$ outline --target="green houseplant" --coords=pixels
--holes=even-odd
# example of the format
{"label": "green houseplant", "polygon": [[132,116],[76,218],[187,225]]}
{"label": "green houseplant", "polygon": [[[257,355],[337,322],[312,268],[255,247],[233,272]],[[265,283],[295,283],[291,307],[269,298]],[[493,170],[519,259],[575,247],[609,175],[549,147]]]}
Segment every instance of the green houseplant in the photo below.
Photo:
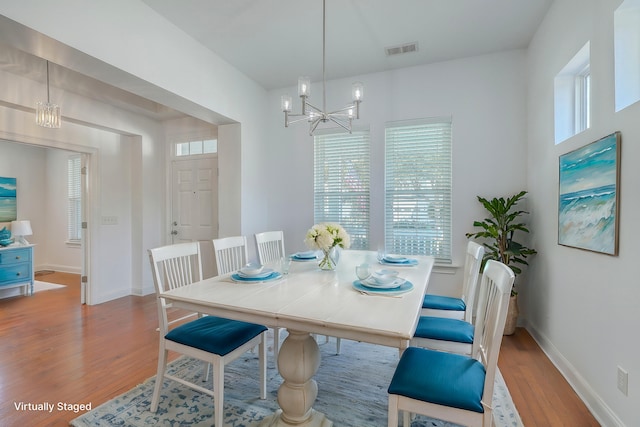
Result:
{"label": "green houseplant", "polygon": [[[497,260],[509,266],[517,277],[522,271],[520,267],[528,264],[526,260],[528,256],[533,255],[537,253],[535,249],[529,248],[514,240],[514,235],[518,232],[528,233],[529,231],[525,224],[521,221],[521,216],[529,212],[517,209],[516,205],[528,192],[522,191],[506,199],[502,197],[489,200],[478,195],[478,200],[490,215],[482,221],[474,221],[473,226],[482,230],[471,233],[466,233],[466,237],[481,239],[486,249],[483,261],[483,267],[487,260],[492,259]],[[514,332],[518,314],[517,303],[517,292],[515,281],[511,291],[510,307],[504,334],[509,335]]]}

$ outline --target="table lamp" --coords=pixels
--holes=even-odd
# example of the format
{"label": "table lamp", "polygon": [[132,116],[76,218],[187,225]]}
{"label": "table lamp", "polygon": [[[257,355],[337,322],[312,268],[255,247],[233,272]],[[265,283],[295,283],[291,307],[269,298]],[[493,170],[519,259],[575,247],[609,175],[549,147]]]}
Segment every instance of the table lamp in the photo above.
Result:
{"label": "table lamp", "polygon": [[29,220],[19,220],[11,222],[11,229],[12,233],[15,237],[16,241],[19,245],[27,245],[30,243],[23,236],[29,236],[33,235],[31,225]]}

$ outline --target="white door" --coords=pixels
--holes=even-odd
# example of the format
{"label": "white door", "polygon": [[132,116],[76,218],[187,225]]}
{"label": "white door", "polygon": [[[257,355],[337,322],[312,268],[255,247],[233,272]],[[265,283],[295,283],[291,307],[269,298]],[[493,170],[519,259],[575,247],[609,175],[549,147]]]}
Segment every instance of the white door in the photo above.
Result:
{"label": "white door", "polygon": [[172,161],[172,193],[171,208],[172,212],[171,225],[172,243],[195,241],[209,241],[217,237],[218,219],[218,201],[217,158],[213,156],[199,159],[177,160]]}

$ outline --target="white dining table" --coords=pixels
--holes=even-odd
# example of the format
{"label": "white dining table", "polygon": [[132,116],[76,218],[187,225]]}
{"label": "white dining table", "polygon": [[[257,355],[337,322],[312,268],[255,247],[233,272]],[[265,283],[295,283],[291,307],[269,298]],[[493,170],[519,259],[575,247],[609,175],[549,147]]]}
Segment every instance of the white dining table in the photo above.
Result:
{"label": "white dining table", "polygon": [[[278,368],[283,381],[278,391],[279,411],[263,420],[260,425],[269,427],[282,426],[329,427],[333,425],[328,416],[312,409],[319,388],[313,377],[320,366],[320,352],[313,335],[319,334],[405,349],[414,333],[434,261],[432,257],[414,256],[419,262],[414,266],[384,266],[378,263],[376,251],[343,250],[336,271],[321,271],[316,260],[309,262],[292,262],[289,273],[279,280],[259,283],[235,283],[229,275],[218,276],[165,292],[161,295],[175,307],[227,318],[263,324],[270,327],[287,328],[288,332],[278,356]],[[355,268],[362,263],[369,263],[374,270],[386,268],[398,271],[400,277],[414,285],[411,291],[393,297],[360,293],[352,284],[357,279]]]}

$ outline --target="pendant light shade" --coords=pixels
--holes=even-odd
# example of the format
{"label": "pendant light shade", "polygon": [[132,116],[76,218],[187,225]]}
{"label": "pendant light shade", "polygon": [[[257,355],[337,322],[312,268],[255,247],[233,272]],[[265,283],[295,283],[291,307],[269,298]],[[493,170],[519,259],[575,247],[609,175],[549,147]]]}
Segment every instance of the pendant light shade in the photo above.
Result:
{"label": "pendant light shade", "polygon": [[50,102],[49,72],[49,60],[46,64],[47,90],[47,102],[36,102],[36,123],[40,126],[47,128],[60,128],[61,124],[61,114],[59,105]]}

